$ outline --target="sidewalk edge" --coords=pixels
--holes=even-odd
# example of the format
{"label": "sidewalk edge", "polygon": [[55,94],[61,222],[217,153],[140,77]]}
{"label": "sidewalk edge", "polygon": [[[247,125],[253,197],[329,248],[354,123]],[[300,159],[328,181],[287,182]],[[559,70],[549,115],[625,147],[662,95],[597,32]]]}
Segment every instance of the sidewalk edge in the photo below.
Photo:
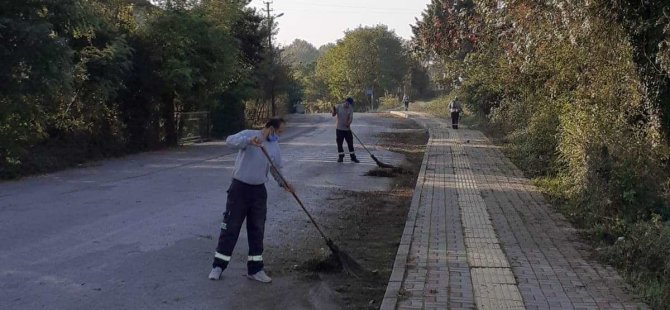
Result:
{"label": "sidewalk edge", "polygon": [[[396,256],[392,273],[389,280],[383,301],[380,306],[380,310],[395,310],[397,305],[400,291],[405,275],[409,252],[416,221],[416,217],[418,213],[425,176],[428,157],[428,147],[432,138],[429,136],[420,171],[417,177],[416,185],[414,190],[403,233],[399,247]],[[407,113],[392,111],[391,114],[409,119],[409,114]],[[426,128],[425,124],[417,123]]]}

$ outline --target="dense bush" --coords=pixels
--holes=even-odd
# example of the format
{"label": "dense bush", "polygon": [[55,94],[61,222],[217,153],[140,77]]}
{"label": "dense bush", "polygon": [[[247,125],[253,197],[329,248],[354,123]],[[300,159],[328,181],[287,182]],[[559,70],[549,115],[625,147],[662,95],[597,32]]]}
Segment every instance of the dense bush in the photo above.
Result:
{"label": "dense bush", "polygon": [[[529,176],[556,179],[554,192],[568,205],[567,210],[585,229],[597,227],[609,260],[625,270],[627,274],[666,280],[670,256],[652,253],[668,246],[659,244],[668,241],[670,235],[662,222],[670,220],[668,193],[668,134],[670,130],[670,102],[667,64],[669,19],[661,13],[670,9],[669,2],[598,1],[576,2],[559,0],[540,3],[533,1],[434,0],[415,28],[415,43],[421,52],[440,59],[445,65],[445,87],[453,89],[451,96],[458,95],[472,113],[487,122],[491,132],[503,138],[513,159]],[[660,305],[670,297],[665,285],[647,295],[650,303]],[[613,244],[609,236],[624,237],[626,246]],[[640,241],[639,233],[654,239]],[[449,100],[433,103],[445,107]]]}
{"label": "dense bush", "polygon": [[[272,90],[276,93],[281,112],[299,100],[298,84],[286,66],[271,66],[268,55],[276,50],[267,46],[268,25],[256,11],[247,7],[248,1],[208,1],[176,0],[164,1],[122,0],[100,1],[68,0],[59,1],[12,0],[0,2],[0,83],[0,179],[57,169],[92,159],[161,147],[176,145],[181,129],[176,112],[210,111],[214,136],[220,136],[245,126],[245,107],[252,103],[267,107]],[[269,110],[265,109],[263,118],[269,116]]]}
{"label": "dense bush", "polygon": [[[601,249],[600,255],[620,269],[629,271],[628,275],[638,282],[644,284],[640,291],[654,309],[665,309],[670,303],[670,283],[668,279],[670,275],[670,262],[668,258],[670,254],[670,224],[661,222],[660,217],[655,217],[649,222],[639,222],[632,225],[625,225],[619,235],[627,237],[615,240],[614,244]],[[610,228],[602,228],[605,234],[613,229]]]}
{"label": "dense bush", "polygon": [[400,97],[392,96],[387,96],[379,98],[379,109],[384,110],[395,109],[401,106],[402,106],[401,98]]}

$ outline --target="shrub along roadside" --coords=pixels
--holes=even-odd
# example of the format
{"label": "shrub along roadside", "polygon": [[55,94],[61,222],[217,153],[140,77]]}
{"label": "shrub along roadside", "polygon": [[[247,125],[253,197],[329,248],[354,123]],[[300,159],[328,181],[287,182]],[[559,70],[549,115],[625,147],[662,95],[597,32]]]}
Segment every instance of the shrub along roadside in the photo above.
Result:
{"label": "shrub along roadside", "polygon": [[[532,179],[533,183],[542,191],[550,204],[570,220],[572,224],[580,230],[583,237],[593,245],[596,257],[602,262],[617,268],[632,286],[638,295],[654,309],[667,309],[670,304],[670,223],[667,219],[667,215],[651,212],[650,215],[628,220],[605,212],[600,204],[594,204],[588,199],[575,199],[568,194],[571,187],[566,183],[571,182],[570,178],[556,174],[552,176],[539,176]],[[481,130],[496,144],[503,146],[503,152],[528,176],[535,171],[529,171],[525,162],[527,154],[520,152],[514,141],[503,135],[485,119],[467,113],[462,122],[470,124],[471,128]],[[426,111],[434,115],[445,118],[440,107],[445,98],[441,98],[428,104]],[[594,192],[593,196],[605,197],[604,192]],[[621,193],[623,199],[632,194]],[[660,204],[657,209],[660,213],[663,209]]]}
{"label": "shrub along roadside", "polygon": [[[620,268],[653,308],[668,308],[670,296],[668,273],[670,258],[666,249],[668,242],[670,160],[670,68],[667,64],[670,36],[669,1],[572,1],[560,0],[541,3],[527,0],[496,2],[477,0],[433,0],[414,29],[414,43],[427,57],[440,60],[444,65],[441,82],[444,89],[451,89],[486,128],[504,143],[507,155],[531,178],[541,178],[540,185],[553,196],[555,202],[595,244],[602,260]],[[434,104],[443,109],[449,100],[436,100]]]}
{"label": "shrub along roadside", "polygon": [[[581,235],[594,246],[596,257],[602,262],[617,268],[640,297],[654,309],[667,309],[670,304],[670,223],[666,215],[660,215],[664,209],[660,201],[656,208],[659,213],[651,212],[647,215],[629,219],[606,213],[601,204],[593,204],[591,199],[570,197],[569,192],[571,179],[558,174],[551,176],[539,176],[532,179],[534,184],[542,191],[551,205],[569,219],[574,226],[581,230]],[[529,171],[525,162],[527,154],[520,152],[518,147],[514,146],[514,141],[500,134],[495,127],[473,115],[468,115],[463,121],[486,133],[495,143],[503,146],[503,151],[527,176],[535,172]],[[434,101],[427,110],[432,114],[440,110],[434,104],[440,101]],[[621,200],[630,199],[630,193],[621,192]],[[591,196],[607,197],[599,188],[599,192],[594,192]]]}
{"label": "shrub along roadside", "polygon": [[654,309],[667,309],[670,303],[670,223],[663,220],[660,215],[654,215],[649,220],[627,221],[619,218],[603,216],[588,210],[592,209],[567,199],[564,190],[565,186],[559,177],[544,177],[534,179],[534,183],[542,190],[552,204],[576,226],[582,229],[584,236],[594,244],[597,256],[600,260],[617,268],[626,278],[640,296]]}
{"label": "shrub along roadside", "polygon": [[[503,134],[495,123],[466,111],[463,123],[470,124],[471,128],[484,131],[496,144],[503,146],[503,152],[528,176],[532,178],[534,184],[543,191],[551,205],[568,218],[574,226],[580,229],[584,238],[593,244],[598,260],[617,268],[643,299],[654,309],[667,309],[670,304],[670,223],[663,198],[644,191],[642,184],[629,184],[631,177],[624,174],[611,176],[611,187],[618,188],[618,194],[605,187],[593,188],[588,195],[573,196],[574,177],[559,171],[542,175],[528,163],[529,152],[524,150],[512,136]],[[430,101],[426,106],[425,111],[439,117],[448,118],[448,114],[444,108],[454,95]],[[626,203],[629,209],[638,212],[623,212],[611,210],[615,203],[608,197],[618,198],[622,209],[626,210]],[[601,160],[593,169],[602,173],[607,170],[603,168],[611,164]],[[625,173],[635,173],[636,165],[629,165]],[[593,197],[602,197],[603,202],[596,201]],[[654,176],[660,179],[659,174]]]}
{"label": "shrub along roadside", "polygon": [[[257,106],[267,107],[272,89],[276,95],[279,111],[286,111],[294,99],[289,94],[296,86],[287,67],[281,64],[270,66],[268,54],[276,48],[267,45],[269,28],[261,13],[248,6],[249,1],[219,1],[75,0],[41,1],[10,0],[0,2],[0,86],[0,179],[11,179],[31,174],[49,172],[92,160],[149,150],[176,146],[184,127],[176,115],[180,112],[207,111],[211,113],[212,133],[216,138],[242,128],[255,119],[245,119],[245,110],[251,110]],[[267,112],[257,118],[270,116]]]}

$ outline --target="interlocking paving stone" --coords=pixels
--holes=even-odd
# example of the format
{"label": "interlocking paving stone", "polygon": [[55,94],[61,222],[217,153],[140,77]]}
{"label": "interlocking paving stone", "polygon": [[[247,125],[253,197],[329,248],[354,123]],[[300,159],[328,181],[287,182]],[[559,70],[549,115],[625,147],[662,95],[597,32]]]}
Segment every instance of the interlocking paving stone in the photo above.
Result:
{"label": "interlocking paving stone", "polygon": [[453,130],[443,122],[419,113],[411,113],[407,116],[414,118],[429,129],[430,137],[392,275],[381,309],[647,309],[646,305],[635,300],[615,270],[592,261],[588,255],[588,247],[580,242],[576,232],[563,217],[550,208],[539,191],[481,132],[465,129]]}

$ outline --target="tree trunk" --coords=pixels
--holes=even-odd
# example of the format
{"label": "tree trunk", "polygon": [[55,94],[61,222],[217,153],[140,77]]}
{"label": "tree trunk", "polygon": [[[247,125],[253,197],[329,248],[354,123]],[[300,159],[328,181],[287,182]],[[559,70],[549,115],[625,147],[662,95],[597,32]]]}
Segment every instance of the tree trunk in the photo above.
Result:
{"label": "tree trunk", "polygon": [[176,127],[175,116],[174,95],[170,95],[165,97],[164,103],[164,112],[163,116],[165,121],[166,145],[169,146],[176,146],[178,142],[177,128]]}

